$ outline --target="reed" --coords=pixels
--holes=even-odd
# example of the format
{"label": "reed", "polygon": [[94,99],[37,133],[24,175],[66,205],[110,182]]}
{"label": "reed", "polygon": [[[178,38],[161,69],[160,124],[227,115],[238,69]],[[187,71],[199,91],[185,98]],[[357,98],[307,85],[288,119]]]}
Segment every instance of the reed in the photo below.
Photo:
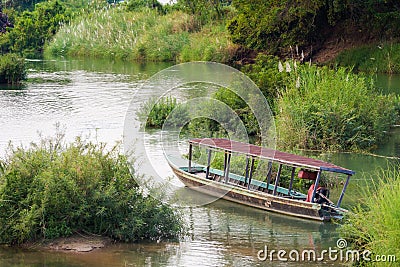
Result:
{"label": "reed", "polygon": [[[362,195],[361,204],[355,207],[345,223],[342,227],[341,232],[347,239],[351,241],[355,249],[362,251],[366,249],[372,252],[371,259],[375,259],[375,255],[396,255],[397,261],[400,256],[400,213],[398,208],[400,205],[400,198],[398,193],[400,189],[400,173],[397,167],[393,167],[388,170],[381,170],[373,174],[374,177],[364,177],[371,181],[362,189],[361,194]],[[365,266],[398,266],[397,262],[363,262]]]}
{"label": "reed", "polygon": [[225,29],[222,24],[215,28],[210,26],[200,31],[193,16],[180,11],[172,11],[162,16],[156,11],[145,7],[139,11],[128,11],[121,7],[98,10],[94,10],[91,14],[82,16],[61,28],[54,38],[45,48],[45,54],[112,58],[128,60],[149,61],[175,61],[204,60],[227,61],[234,46],[229,41]]}
{"label": "reed", "polygon": [[384,140],[387,131],[399,118],[399,99],[392,95],[380,95],[374,87],[373,81],[361,75],[353,74],[350,69],[340,68],[333,70],[326,67],[320,68],[307,64],[296,67],[292,66],[285,87],[280,90],[280,95],[276,104],[277,115],[276,120],[279,137],[279,146],[285,148],[294,148],[332,150],[350,150],[369,149],[374,147]]}

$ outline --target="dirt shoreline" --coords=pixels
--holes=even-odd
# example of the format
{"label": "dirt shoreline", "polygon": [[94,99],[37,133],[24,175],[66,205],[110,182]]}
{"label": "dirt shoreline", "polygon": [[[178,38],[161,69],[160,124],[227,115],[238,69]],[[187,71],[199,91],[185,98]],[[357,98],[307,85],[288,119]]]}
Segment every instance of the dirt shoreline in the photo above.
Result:
{"label": "dirt shoreline", "polygon": [[69,252],[76,253],[86,253],[91,252],[95,250],[101,249],[106,247],[113,242],[110,238],[98,236],[86,235],[73,235],[75,236],[54,239],[54,240],[43,241],[38,243],[28,243],[23,245],[23,247],[28,248],[33,248],[46,250],[59,251]]}

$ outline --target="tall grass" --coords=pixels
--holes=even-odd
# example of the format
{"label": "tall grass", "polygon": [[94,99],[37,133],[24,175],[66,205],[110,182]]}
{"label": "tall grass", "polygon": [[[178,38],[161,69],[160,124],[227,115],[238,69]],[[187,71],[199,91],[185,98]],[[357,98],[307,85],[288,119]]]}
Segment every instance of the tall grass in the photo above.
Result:
{"label": "tall grass", "polygon": [[334,61],[337,64],[341,66],[353,66],[355,70],[370,73],[385,73],[396,74],[400,73],[400,43],[384,43],[386,44],[364,46],[344,51],[338,55]]}
{"label": "tall grass", "polygon": [[361,75],[353,74],[350,70],[343,68],[332,70],[325,67],[320,68],[306,64],[296,68],[292,65],[292,71],[288,77],[285,89],[281,90],[276,106],[278,114],[276,120],[279,137],[279,146],[287,148],[299,147],[297,148],[332,150],[348,150],[369,149],[379,144],[386,136],[385,132],[399,119],[399,99],[392,95],[385,96],[377,93],[374,88],[372,81]]}
{"label": "tall grass", "polygon": [[202,31],[198,32],[199,28],[193,16],[180,11],[173,11],[165,15],[161,15],[156,11],[145,7],[139,11],[128,11],[121,7],[95,10],[91,13],[82,16],[61,28],[52,41],[45,48],[45,53],[56,55],[82,56],[115,58],[129,60],[166,61],[210,60],[221,61],[227,61],[233,46],[228,39],[226,31],[222,24],[215,27],[210,26]]}
{"label": "tall grass", "polygon": [[[397,167],[390,170],[381,171],[377,173],[378,179],[371,179],[371,182],[362,193],[363,197],[361,204],[354,208],[353,212],[349,214],[349,218],[343,226],[341,230],[345,237],[351,240],[356,249],[362,250],[369,249],[372,253],[371,260],[376,255],[395,255],[398,262],[400,255],[400,197],[399,193],[400,189],[400,173]],[[367,262],[366,266],[398,266],[397,262]]]}

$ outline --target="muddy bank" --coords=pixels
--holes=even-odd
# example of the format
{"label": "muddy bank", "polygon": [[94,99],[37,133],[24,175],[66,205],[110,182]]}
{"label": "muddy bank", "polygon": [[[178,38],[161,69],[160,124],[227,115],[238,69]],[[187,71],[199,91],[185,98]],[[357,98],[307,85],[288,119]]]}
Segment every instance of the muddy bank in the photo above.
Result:
{"label": "muddy bank", "polygon": [[85,253],[104,248],[113,242],[112,240],[106,237],[86,235],[76,235],[70,237],[62,238],[58,238],[53,240],[38,242],[40,243],[28,243],[23,245],[24,248],[33,249],[31,248],[42,250],[46,250],[61,251],[70,252]]}

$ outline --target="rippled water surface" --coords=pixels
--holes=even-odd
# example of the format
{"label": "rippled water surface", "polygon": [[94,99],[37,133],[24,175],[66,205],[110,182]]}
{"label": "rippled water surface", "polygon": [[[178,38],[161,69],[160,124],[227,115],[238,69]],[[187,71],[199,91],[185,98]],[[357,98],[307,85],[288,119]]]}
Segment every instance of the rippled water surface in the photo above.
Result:
{"label": "rippled water surface", "polygon": [[[313,222],[265,212],[220,200],[205,206],[181,209],[186,221],[188,232],[187,237],[179,242],[144,243],[132,244],[113,244],[109,248],[81,254],[41,251],[37,249],[20,249],[0,247],[0,266],[265,266],[288,266],[285,262],[262,262],[257,257],[258,252],[266,247],[270,249],[300,250],[311,249],[319,252],[330,246],[334,247],[339,236],[336,224]],[[140,92],[140,86],[146,78],[169,65],[155,64],[141,65],[129,63],[113,63],[106,61],[56,60],[54,61],[29,61],[29,81],[23,88],[1,88],[0,93],[0,156],[4,156],[9,140],[14,143],[27,145],[30,141],[38,141],[38,131],[45,136],[55,134],[55,124],[59,123],[65,130],[67,139],[71,140],[78,134],[109,143],[113,143],[122,139],[125,114],[133,97],[138,102],[147,97],[145,92]],[[319,157],[355,170],[359,173],[372,171],[379,166],[386,166],[388,161],[384,158],[353,154],[326,154]],[[159,140],[160,132],[147,133],[145,139],[150,150],[150,156],[157,164],[157,169],[167,177],[172,175],[160,150]],[[399,131],[395,129],[388,143],[376,151],[379,155],[400,156],[400,145]],[[346,198],[354,198],[356,194],[356,186],[350,186]],[[330,262],[317,263],[312,265],[338,265]],[[398,90],[391,79],[391,91]],[[193,193],[193,197],[204,198],[205,196]],[[301,262],[299,265],[308,266],[310,262]],[[360,174],[354,178],[362,179]],[[381,85],[384,78],[380,77]]]}

